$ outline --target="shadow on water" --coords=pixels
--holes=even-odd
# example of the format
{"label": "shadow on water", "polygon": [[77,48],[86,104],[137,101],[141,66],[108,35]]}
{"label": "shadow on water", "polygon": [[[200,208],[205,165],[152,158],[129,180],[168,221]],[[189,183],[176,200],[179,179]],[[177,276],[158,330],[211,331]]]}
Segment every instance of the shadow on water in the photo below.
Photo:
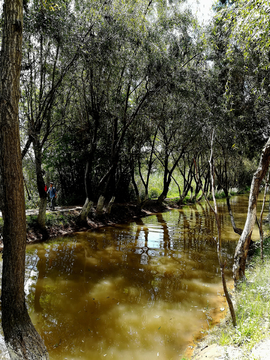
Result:
{"label": "shadow on water", "polygon": [[[26,262],[27,266],[26,281],[27,304],[33,321],[44,340],[49,351],[51,359],[128,359],[177,359],[185,350],[195,334],[209,325],[209,312],[220,313],[220,307],[224,306],[216,250],[216,228],[213,216],[206,205],[197,205],[166,213],[158,214],[127,224],[104,228],[48,243],[27,246]],[[238,238],[231,229],[225,202],[219,202],[219,209],[223,231],[222,252],[228,263],[227,276],[230,276],[235,243]],[[235,213],[240,205],[247,206],[247,197],[234,199],[233,205]]]}

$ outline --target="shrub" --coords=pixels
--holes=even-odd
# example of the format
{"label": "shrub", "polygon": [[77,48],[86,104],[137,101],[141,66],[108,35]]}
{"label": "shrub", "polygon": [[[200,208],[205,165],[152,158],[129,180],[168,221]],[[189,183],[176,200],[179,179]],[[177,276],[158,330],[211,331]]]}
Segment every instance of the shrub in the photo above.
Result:
{"label": "shrub", "polygon": [[149,197],[152,199],[158,198],[160,192],[161,191],[157,188],[154,187],[150,189],[149,193]]}

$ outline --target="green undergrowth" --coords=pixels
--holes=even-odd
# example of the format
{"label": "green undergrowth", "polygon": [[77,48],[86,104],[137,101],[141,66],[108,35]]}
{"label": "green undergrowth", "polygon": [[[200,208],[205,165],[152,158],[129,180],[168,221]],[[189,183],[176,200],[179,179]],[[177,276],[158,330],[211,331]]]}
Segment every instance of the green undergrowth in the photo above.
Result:
{"label": "green undergrowth", "polygon": [[270,336],[270,254],[270,237],[264,241],[264,260],[260,260],[260,250],[259,245],[256,250],[246,269],[246,280],[239,284],[234,294],[234,298],[237,326],[234,328],[230,317],[226,318],[224,322],[209,331],[210,343],[217,343],[223,346],[234,346],[241,347],[243,351],[250,351],[259,341]]}
{"label": "green undergrowth", "polygon": [[74,215],[67,213],[66,214],[60,213],[62,214],[55,213],[51,213],[46,216],[46,225],[49,226],[59,225],[64,226],[70,224],[71,221],[74,220]]}
{"label": "green undergrowth", "polygon": [[[46,226],[50,227],[57,226],[67,226],[74,220],[74,216],[73,214],[65,213],[60,213],[54,212],[56,213],[50,213],[46,215]],[[37,224],[37,215],[29,215],[26,217],[27,227],[28,228],[34,228]]]}

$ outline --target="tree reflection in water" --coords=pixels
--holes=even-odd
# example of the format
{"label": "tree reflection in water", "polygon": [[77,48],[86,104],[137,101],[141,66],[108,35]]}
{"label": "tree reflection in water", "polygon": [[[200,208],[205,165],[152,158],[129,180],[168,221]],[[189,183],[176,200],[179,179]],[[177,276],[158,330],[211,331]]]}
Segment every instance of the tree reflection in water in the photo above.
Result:
{"label": "tree reflection in water", "polygon": [[[217,295],[221,289],[214,237],[216,233],[214,218],[206,205],[198,205],[144,218],[128,224],[105,228],[44,244],[28,246],[27,259],[28,268],[27,301],[33,321],[44,339],[52,359],[104,359],[118,359],[122,357],[129,359],[156,359],[158,353],[161,359],[177,358],[183,353],[189,342],[200,329],[207,326],[205,309],[220,308],[223,297]],[[222,245],[224,255],[227,259],[229,272],[231,267],[235,244],[237,237],[230,228],[230,220],[222,201],[220,204],[221,221],[225,237]]]}

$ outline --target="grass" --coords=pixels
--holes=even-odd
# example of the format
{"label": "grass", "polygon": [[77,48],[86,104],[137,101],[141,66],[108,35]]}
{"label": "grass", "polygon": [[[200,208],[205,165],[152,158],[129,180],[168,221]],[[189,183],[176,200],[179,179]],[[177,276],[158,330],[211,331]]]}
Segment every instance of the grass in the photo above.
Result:
{"label": "grass", "polygon": [[260,258],[260,248],[257,249],[248,266],[246,272],[246,280],[239,284],[234,296],[237,325],[234,329],[230,318],[228,318],[218,326],[209,331],[210,343],[217,343],[223,346],[234,346],[241,347],[242,350],[247,353],[260,341],[265,338],[270,336],[270,280],[269,276],[270,272],[270,237],[265,241],[264,250],[264,262]]}
{"label": "grass", "polygon": [[[56,213],[47,213],[46,216],[46,226],[52,227],[55,226],[68,226],[73,220],[74,222],[74,216],[73,214],[65,213],[60,213],[54,212]],[[36,215],[27,215],[26,218],[27,228],[31,228],[36,226],[37,224],[37,220],[38,216]],[[1,226],[1,221],[0,223],[0,228]]]}
{"label": "grass", "polygon": [[[46,226],[52,227],[57,225],[60,226],[68,226],[73,220],[74,222],[74,216],[75,215],[66,213],[62,214],[54,213],[50,213],[46,215]],[[36,215],[30,215],[26,216],[26,221],[27,229],[31,228],[35,228],[37,224],[37,220],[38,216]],[[0,216],[0,233],[3,233],[3,220]]]}
{"label": "grass", "polygon": [[[152,199],[156,199],[161,194],[163,187],[163,175],[159,172],[155,172],[157,173],[152,174],[150,179],[149,188],[149,197]],[[170,185],[169,191],[167,195],[168,198],[179,198],[179,194],[178,187],[173,180]],[[232,196],[243,193],[249,192],[249,187],[245,189],[241,190],[241,192],[235,189],[229,191],[229,195]],[[226,197],[224,191],[217,191],[215,195],[217,199],[222,199]],[[178,176],[175,173],[175,177],[179,184],[181,189],[183,189],[183,180],[182,176]],[[183,201],[183,204],[191,203],[190,198],[191,194],[190,191],[186,197]],[[141,193],[143,196],[144,189],[139,185],[138,186]],[[195,191],[196,184],[193,179],[192,184]],[[209,200],[212,200],[212,196],[211,192],[208,194]],[[197,197],[201,195],[201,190],[197,196]],[[141,183],[138,178],[138,184]]]}
{"label": "grass", "polygon": [[246,272],[247,280],[241,283],[237,292],[236,297],[237,309],[236,307],[237,325],[236,329],[230,327],[225,331],[227,332],[222,334],[223,344],[231,343],[240,346],[242,345],[249,350],[258,342],[262,339],[270,335],[270,281],[269,277],[270,269],[270,240],[269,237],[265,243],[265,259],[263,263],[259,255],[259,250],[258,248]]}
{"label": "grass", "polygon": [[51,213],[46,215],[46,224],[47,226],[62,225],[62,226],[67,225],[71,222],[72,219],[74,219],[74,216],[67,214],[63,214]]}

